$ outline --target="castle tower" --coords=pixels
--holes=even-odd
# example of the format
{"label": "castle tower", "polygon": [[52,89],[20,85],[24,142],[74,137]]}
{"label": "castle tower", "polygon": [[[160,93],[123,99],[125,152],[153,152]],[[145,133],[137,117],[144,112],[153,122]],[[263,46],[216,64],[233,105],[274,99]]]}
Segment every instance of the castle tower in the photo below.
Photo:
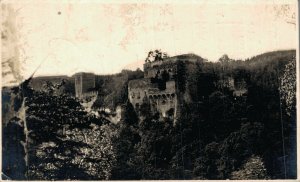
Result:
{"label": "castle tower", "polygon": [[81,73],[77,73],[74,75],[75,81],[75,96],[80,99],[81,99],[87,94],[91,92],[95,87],[95,75],[93,73],[89,73],[79,72]]}
{"label": "castle tower", "polygon": [[[128,98],[131,103],[136,111],[138,111],[141,105],[147,100],[150,107],[150,112],[153,114],[159,113],[161,119],[166,117],[170,118],[175,119],[180,110],[179,106],[181,101],[188,103],[190,99],[188,93],[189,92],[181,91],[179,87],[179,83],[178,78],[183,77],[182,73],[177,73],[183,70],[187,73],[195,72],[195,64],[204,59],[196,55],[192,54],[186,54],[184,55],[180,55],[164,59],[164,60],[148,62],[144,64],[144,78],[142,79],[131,80],[128,85]],[[145,96],[148,99],[144,99]]]}

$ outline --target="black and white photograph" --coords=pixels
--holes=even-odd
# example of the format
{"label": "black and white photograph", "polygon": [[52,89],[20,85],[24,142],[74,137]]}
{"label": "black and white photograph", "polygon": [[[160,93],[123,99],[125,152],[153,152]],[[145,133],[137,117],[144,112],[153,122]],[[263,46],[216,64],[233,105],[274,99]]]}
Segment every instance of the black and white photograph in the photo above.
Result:
{"label": "black and white photograph", "polygon": [[175,1],[167,0],[136,1],[70,0],[1,0],[1,60],[2,64],[1,89],[1,180],[18,181],[79,181],[116,180],[121,181],[146,180],[297,180],[297,114],[299,54],[298,0],[201,0]]}

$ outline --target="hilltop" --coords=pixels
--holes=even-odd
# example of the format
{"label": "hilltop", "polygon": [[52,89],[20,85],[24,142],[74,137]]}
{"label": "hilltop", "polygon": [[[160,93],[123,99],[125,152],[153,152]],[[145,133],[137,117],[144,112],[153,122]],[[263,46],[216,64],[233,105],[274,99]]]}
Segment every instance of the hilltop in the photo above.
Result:
{"label": "hilltop", "polygon": [[[61,78],[72,87],[73,78],[63,76],[34,78],[33,85],[40,88],[44,81],[48,81],[48,85],[39,90],[31,90],[24,83],[22,87],[6,88],[2,90],[2,103],[3,155],[6,160],[3,166],[3,173],[15,179],[34,179],[61,180],[74,179],[97,180],[101,179],[120,180],[205,179],[296,179],[296,67],[296,58],[295,51],[279,51],[260,55],[245,61],[231,59],[225,55],[217,62],[195,61],[193,65],[186,61],[178,61],[177,67],[173,67],[172,61],[147,62],[147,69],[134,71],[124,70],[120,73],[111,75],[95,75],[95,86],[98,94],[93,110],[101,113],[101,108],[117,109],[116,115],[120,121],[116,122],[109,121],[110,116],[96,115],[84,109],[79,99],[59,87]],[[175,124],[171,112],[163,110],[163,118],[151,110],[152,103],[147,100],[161,98],[161,109],[166,109],[165,99],[181,102],[176,109],[180,110]],[[135,93],[135,89],[141,93],[147,85],[152,87],[145,92],[150,96],[144,99],[141,94]],[[139,99],[139,105],[132,105],[129,96]],[[71,174],[65,171],[77,171]],[[26,149],[30,144],[30,152]],[[178,100],[173,99],[176,95]]]}

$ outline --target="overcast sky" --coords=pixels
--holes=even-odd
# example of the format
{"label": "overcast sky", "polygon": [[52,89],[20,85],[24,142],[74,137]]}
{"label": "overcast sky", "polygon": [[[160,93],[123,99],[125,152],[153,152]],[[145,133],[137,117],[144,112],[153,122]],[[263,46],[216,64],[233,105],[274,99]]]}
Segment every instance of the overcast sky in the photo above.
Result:
{"label": "overcast sky", "polygon": [[44,60],[36,75],[71,75],[82,70],[99,74],[106,74],[119,72],[123,68],[129,68],[134,69],[142,65],[148,51],[158,48],[168,53],[172,56],[177,54],[194,53],[211,61],[215,61],[224,54],[228,54],[233,59],[243,59],[269,51],[285,49],[295,49],[297,45],[296,26],[293,18],[296,8],[296,1],[289,1],[293,3],[288,6],[275,5],[271,3],[262,4],[254,3],[240,4],[236,3],[232,4],[197,3],[183,4],[176,3],[168,4],[159,3],[145,4],[114,4],[92,3],[42,3],[12,4],[14,8],[18,9],[17,22],[22,25],[18,30],[20,35],[20,42],[27,42],[23,46],[25,54],[28,59],[24,64],[24,76],[31,74],[36,67]]}

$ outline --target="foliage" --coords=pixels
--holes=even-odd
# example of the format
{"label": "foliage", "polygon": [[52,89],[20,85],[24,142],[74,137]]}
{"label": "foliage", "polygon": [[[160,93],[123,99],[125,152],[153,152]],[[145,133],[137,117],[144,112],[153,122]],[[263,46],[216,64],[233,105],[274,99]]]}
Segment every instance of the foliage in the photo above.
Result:
{"label": "foliage", "polygon": [[111,179],[118,180],[134,180],[140,179],[140,175],[137,168],[138,164],[134,163],[135,153],[136,155],[135,149],[135,145],[140,141],[140,137],[137,130],[138,120],[136,113],[135,113],[132,105],[128,102],[127,102],[124,113],[121,123],[117,126],[116,135],[112,138],[114,147],[116,152],[116,162],[112,169],[112,174]]}
{"label": "foliage", "polygon": [[30,132],[27,141],[29,150],[28,153],[28,164],[27,179],[41,179],[56,180],[79,179],[108,179],[110,176],[110,170],[115,160],[115,156],[111,140],[110,140],[114,134],[113,130],[110,125],[103,125],[103,121],[87,114],[78,101],[65,95],[55,95],[55,89],[49,83],[46,92],[33,92],[33,95],[25,99],[26,107],[26,124]]}
{"label": "foliage", "polygon": [[116,134],[116,130],[113,125],[104,125],[100,126],[96,124],[91,125],[92,128],[84,129],[74,129],[67,133],[67,138],[72,141],[80,141],[84,143],[89,144],[80,148],[79,149],[81,154],[74,156],[73,162],[78,165],[86,171],[87,171],[90,176],[92,176],[92,179],[109,179],[111,176],[111,169],[115,162],[115,150],[113,147],[112,139]]}
{"label": "foliage", "polygon": [[[260,55],[244,61],[231,59],[225,55],[216,63],[204,62],[195,66],[195,72],[187,72],[187,68],[183,61],[179,62],[177,78],[178,93],[183,95],[189,93],[193,102],[185,102],[181,98],[176,120],[168,118],[160,119],[154,114],[149,114],[150,107],[146,99],[139,112],[135,111],[132,105],[128,102],[127,84],[129,80],[143,77],[143,72],[139,70],[133,71],[123,70],[120,74],[99,76],[95,79],[99,95],[94,109],[110,107],[114,109],[116,105],[121,105],[123,110],[121,122],[115,125],[107,122],[105,118],[98,118],[85,112],[77,100],[67,95],[57,93],[55,84],[48,83],[44,91],[25,92],[28,94],[17,94],[11,103],[15,103],[13,110],[18,111],[26,100],[26,118],[17,117],[5,122],[3,136],[3,155],[10,156],[9,152],[22,143],[28,143],[30,151],[22,150],[11,153],[18,158],[4,161],[13,164],[18,160],[22,164],[26,163],[24,155],[28,154],[29,159],[28,170],[28,179],[66,180],[73,179],[89,180],[106,179],[116,180],[199,179],[270,179],[296,178],[295,170],[288,170],[284,175],[284,167],[293,166],[296,160],[293,151],[295,131],[295,124],[294,119],[296,110],[295,105],[295,51],[279,51]],[[4,168],[5,172],[18,178],[24,178],[10,169]],[[163,73],[162,77],[154,81],[164,82],[170,79],[167,74]],[[242,95],[235,95],[234,91],[243,89],[247,91]],[[26,136],[25,127],[22,123],[26,123],[30,132]],[[15,166],[14,170],[25,171]],[[14,91],[22,90],[22,86]],[[12,130],[18,131],[18,136]],[[16,137],[10,138],[11,134]]]}
{"label": "foliage", "polygon": [[140,141],[135,147],[136,153],[135,158],[136,164],[138,164],[137,168],[139,171],[141,178],[139,179],[168,179],[168,174],[169,162],[171,158],[171,143],[172,139],[170,133],[172,129],[172,123],[169,121],[164,122],[160,122],[152,118],[145,118],[145,120],[140,123],[139,128]]}
{"label": "foliage", "polygon": [[150,62],[159,61],[164,61],[162,60],[169,57],[167,53],[165,52],[161,52],[163,51],[157,49],[153,51],[149,51],[147,58],[145,60],[146,63]]}
{"label": "foliage", "polygon": [[122,69],[121,73],[112,75],[106,75],[96,76],[96,89],[98,92],[98,96],[93,106],[94,109],[105,108],[109,108],[113,110],[118,105],[125,104],[127,100],[128,91],[128,87],[127,86],[129,81],[134,79],[138,79],[143,77],[143,72],[139,69],[135,70],[137,71],[123,70]]}
{"label": "foliage", "polygon": [[231,179],[236,180],[242,180],[265,179],[269,179],[267,172],[261,157],[255,156],[251,156],[243,165],[238,171],[234,171],[233,170]]}
{"label": "foliage", "polygon": [[284,103],[286,106],[286,110],[287,114],[292,115],[290,114],[295,113],[296,109],[295,110],[296,102],[296,63],[295,56],[285,67],[284,72],[281,78],[280,79],[281,81],[280,86],[281,98]]}
{"label": "foliage", "polygon": [[19,118],[15,117],[13,117],[8,123],[5,127],[2,128],[2,162],[2,172],[8,177],[18,180],[23,180],[25,179],[26,169],[26,164],[25,153],[23,145],[25,141],[24,127],[21,122]]}
{"label": "foliage", "polygon": [[178,66],[177,73],[175,77],[176,77],[175,80],[177,80],[178,88],[179,92],[184,93],[186,89],[186,87],[187,73],[186,66],[183,61],[179,61]]}

